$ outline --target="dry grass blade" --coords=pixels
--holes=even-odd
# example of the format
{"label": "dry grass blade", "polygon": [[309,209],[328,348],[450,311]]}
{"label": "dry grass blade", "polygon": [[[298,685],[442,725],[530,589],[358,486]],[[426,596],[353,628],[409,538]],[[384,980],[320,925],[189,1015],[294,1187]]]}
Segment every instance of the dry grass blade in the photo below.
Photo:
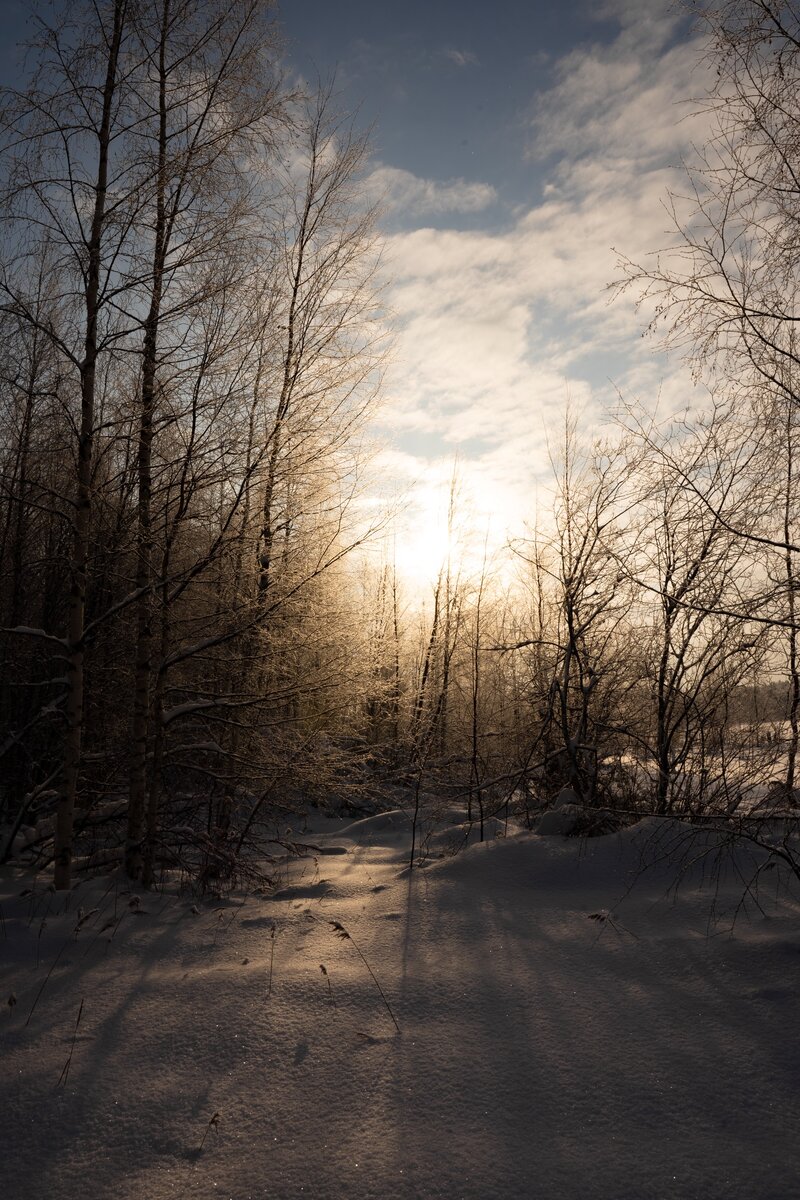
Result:
{"label": "dry grass blade", "polygon": [[335,999],[332,990],[332,986],[329,974],[324,964],[320,964],[320,969],[326,981],[328,990],[329,1000],[332,1006],[335,1008],[337,1007]]}
{"label": "dry grass blade", "polygon": [[275,947],[276,927],[274,923],[272,924],[270,934],[271,941],[268,983],[268,996],[271,996],[272,990],[274,955]]}
{"label": "dry grass blade", "polygon": [[47,984],[64,951],[70,943],[71,938],[62,945],[58,952],[39,989],[34,1000],[25,1023],[25,1027],[29,1024],[39,1000]]}
{"label": "dry grass blade", "polygon": [[209,1132],[212,1127],[218,1129],[221,1114],[216,1110],[208,1122],[199,1146],[199,1151],[202,1151]]}
{"label": "dry grass blade", "polygon": [[85,1001],[82,997],[78,1012],[69,1053],[56,1086],[66,1086],[73,1056],[76,1041]]}
{"label": "dry grass blade", "polygon": [[401,1030],[386,996],[374,972],[365,956],[352,936],[340,922],[331,920],[329,922],[336,936],[344,940],[349,940],[353,946],[370,975],[380,995],[392,1021],[399,1035]]}

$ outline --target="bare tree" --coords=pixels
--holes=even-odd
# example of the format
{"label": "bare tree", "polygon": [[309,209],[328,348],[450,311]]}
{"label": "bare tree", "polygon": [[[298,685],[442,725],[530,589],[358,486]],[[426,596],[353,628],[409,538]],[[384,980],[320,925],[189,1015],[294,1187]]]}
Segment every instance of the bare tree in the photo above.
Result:
{"label": "bare tree", "polygon": [[601,756],[612,744],[614,698],[619,699],[622,674],[619,668],[620,639],[632,599],[626,576],[627,544],[624,538],[632,496],[626,458],[621,448],[599,447],[587,452],[578,443],[576,414],[567,411],[560,457],[552,456],[556,485],[553,532],[539,531],[530,544],[518,543],[514,549],[535,570],[538,613],[536,633],[517,642],[517,648],[536,647],[539,675],[547,690],[540,698],[541,739],[547,762],[546,773],[552,787],[568,786],[589,803],[596,802]]}
{"label": "bare tree", "polygon": [[700,376],[713,372],[738,388],[749,380],[796,403],[798,288],[796,248],[800,231],[800,140],[797,114],[800,97],[800,11],[794,3],[769,0],[728,0],[719,6],[694,6],[705,44],[712,81],[711,91],[694,103],[708,116],[710,135],[687,166],[687,194],[667,198],[677,237],[673,246],[659,252],[645,266],[623,259],[623,287],[632,285],[654,314],[650,328],[687,353]]}
{"label": "bare tree", "polygon": [[[776,653],[783,642],[789,686],[789,741],[786,774],[788,792],[794,787],[798,715],[795,501],[796,464],[793,428],[798,399],[798,300],[797,247],[800,242],[800,124],[797,117],[800,92],[800,11],[791,0],[728,0],[714,5],[692,5],[704,43],[711,84],[707,94],[694,103],[708,119],[709,135],[687,166],[687,194],[668,197],[676,239],[644,265],[623,260],[623,287],[633,287],[652,317],[650,329],[666,343],[681,348],[695,371],[711,388],[707,418],[694,443],[700,457],[710,452],[703,470],[660,440],[656,453],[688,505],[686,519],[700,539],[695,548],[703,557],[686,592],[670,587],[671,605],[687,609],[681,621],[723,624],[727,635],[748,641],[756,627],[771,631]],[[700,526],[720,549],[727,543],[718,581],[707,578],[704,599],[691,591],[704,572],[705,554],[716,557]],[[747,601],[732,588],[731,563],[749,561],[753,587]],[[737,464],[739,476],[736,489],[714,455],[712,440]],[[738,489],[747,493],[747,504],[732,498]]]}
{"label": "bare tree", "polygon": [[149,737],[152,642],[152,457],[157,418],[158,389],[168,371],[176,371],[175,354],[164,345],[166,338],[179,345],[191,311],[230,291],[230,259],[247,275],[258,243],[255,201],[264,192],[251,182],[252,172],[265,168],[285,106],[273,78],[265,77],[264,68],[276,39],[264,22],[264,6],[247,0],[234,4],[198,3],[194,0],[151,0],[136,11],[135,35],[145,67],[134,98],[140,115],[133,152],[151,168],[152,183],[141,209],[140,225],[149,232],[137,249],[136,266],[142,281],[135,294],[142,313],[142,341],[138,414],[136,575],[137,627],[126,870],[135,879],[141,872]]}
{"label": "bare tree", "polygon": [[[747,616],[757,608],[758,587],[754,583],[754,562],[748,541],[731,532],[732,527],[753,528],[754,513],[748,476],[739,469],[748,457],[747,448],[732,442],[729,429],[724,436],[713,420],[696,428],[682,428],[674,424],[658,430],[653,425],[633,444],[640,492],[635,544],[626,567],[641,592],[642,626],[650,629],[649,649],[645,662],[645,678],[653,694],[653,733],[648,749],[656,769],[656,812],[663,813],[704,804],[704,749],[709,728],[725,709],[733,689],[746,676],[757,656],[764,653],[771,635],[767,626],[750,622]],[[708,504],[701,503],[698,492],[707,497]]]}

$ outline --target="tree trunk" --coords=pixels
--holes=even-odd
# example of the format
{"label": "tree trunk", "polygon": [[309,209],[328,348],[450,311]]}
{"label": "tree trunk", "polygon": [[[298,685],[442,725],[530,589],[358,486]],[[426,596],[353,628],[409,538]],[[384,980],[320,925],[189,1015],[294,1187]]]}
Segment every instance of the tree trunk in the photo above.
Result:
{"label": "tree trunk", "polygon": [[152,521],[151,506],[152,484],[152,456],[159,330],[166,254],[168,242],[165,201],[167,137],[166,65],[165,58],[170,16],[170,0],[163,0],[161,35],[159,43],[159,112],[157,189],[150,305],[144,328],[137,462],[138,491],[136,557],[136,588],[138,592],[132,742],[133,759],[130,772],[128,821],[125,860],[126,872],[131,879],[140,879],[144,861],[142,841],[144,833],[150,712],[150,697],[152,646]]}
{"label": "tree trunk", "polygon": [[74,819],[81,759],[84,699],[84,633],[90,529],[92,510],[92,472],[95,426],[95,388],[98,341],[101,261],[107,199],[108,169],[113,103],[117,85],[117,69],[128,0],[115,0],[112,36],[108,48],[108,60],[102,100],[102,117],[98,137],[98,162],[84,297],[86,321],[83,359],[80,370],[81,408],[76,479],[76,493],[70,565],[71,580],[67,627],[68,659],[68,689],[64,762],[64,783],[56,814],[54,883],[58,891],[71,887]]}

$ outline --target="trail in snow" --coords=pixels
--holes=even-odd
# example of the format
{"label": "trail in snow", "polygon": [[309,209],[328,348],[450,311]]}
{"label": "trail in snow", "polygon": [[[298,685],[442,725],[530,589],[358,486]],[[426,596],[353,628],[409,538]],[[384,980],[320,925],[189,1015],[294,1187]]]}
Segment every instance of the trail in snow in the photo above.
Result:
{"label": "trail in snow", "polygon": [[[68,899],[44,890],[16,871],[2,878],[0,1073],[0,1194],[6,1200],[207,1197],[343,1200],[421,1198],[603,1200],[793,1200],[800,1197],[800,1004],[800,907],[761,888],[761,910],[749,901],[730,926],[754,863],[739,855],[716,880],[686,852],[683,885],[672,893],[680,827],[654,823],[588,841],[525,834],[495,839],[408,873],[409,822],[396,812],[304,835],[318,849],[288,865],[283,885],[273,896],[238,896],[214,905],[158,894],[131,895],[116,876],[80,885]],[[370,962],[400,1027],[400,1036],[353,943]],[[456,842],[462,831],[450,828],[431,838],[431,849]],[[56,1086],[72,1046],[67,1085]],[[343,924],[353,941],[336,937],[333,921]],[[641,876],[643,855],[658,864]]]}

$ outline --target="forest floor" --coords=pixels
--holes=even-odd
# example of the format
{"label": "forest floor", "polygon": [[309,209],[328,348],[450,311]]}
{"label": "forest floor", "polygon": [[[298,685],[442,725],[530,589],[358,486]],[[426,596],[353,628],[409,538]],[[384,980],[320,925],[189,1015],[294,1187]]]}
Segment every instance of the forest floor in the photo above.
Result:
{"label": "forest floor", "polygon": [[699,857],[697,837],[678,823],[647,820],[626,831],[586,840],[515,832],[448,854],[462,831],[444,826],[429,839],[429,863],[408,873],[409,820],[397,811],[350,823],[317,818],[313,831],[294,834],[310,845],[306,857],[287,862],[279,890],[204,902],[176,894],[135,892],[118,874],[80,884],[65,896],[17,868],[0,875],[0,1195],[5,1200],[160,1200],[165,1197],[355,1200],[441,1197],[450,1200],[799,1200],[800,1188],[800,906],[769,871],[756,897],[746,889],[760,863],[745,852]]}

